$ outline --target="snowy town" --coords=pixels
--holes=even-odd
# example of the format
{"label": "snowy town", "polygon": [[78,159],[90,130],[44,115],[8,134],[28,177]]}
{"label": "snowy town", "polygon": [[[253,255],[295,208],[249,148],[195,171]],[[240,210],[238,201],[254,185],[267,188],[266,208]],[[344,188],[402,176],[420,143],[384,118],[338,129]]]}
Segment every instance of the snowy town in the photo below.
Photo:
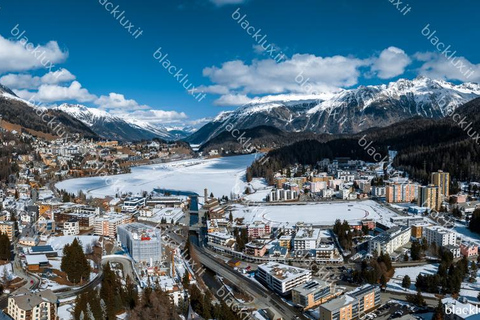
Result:
{"label": "snowy town", "polygon": [[[245,314],[253,319],[288,319],[284,315],[287,309],[291,316],[333,320],[345,312],[349,318],[371,319],[381,317],[428,319],[442,305],[457,308],[479,305],[478,247],[480,236],[474,226],[480,217],[478,195],[480,183],[451,183],[449,172],[432,172],[429,185],[421,185],[391,165],[396,152],[391,152],[388,161],[377,163],[344,158],[320,160],[315,167],[298,165],[276,172],[273,186],[261,178],[246,179],[244,167],[258,155],[249,155],[227,158],[195,156],[193,152],[177,153],[179,146],[154,143],[139,145],[123,145],[116,142],[94,142],[86,140],[54,141],[37,140],[28,134],[3,131],[4,145],[31,140],[32,152],[12,158],[18,172],[9,174],[0,192],[3,265],[0,269],[3,293],[0,302],[6,316],[17,319],[38,314],[53,319],[72,319],[88,311],[89,295],[99,286],[103,287],[110,274],[120,282],[108,285],[123,287],[122,292],[131,299],[148,288],[156,288],[167,295],[171,305],[198,318],[199,292],[210,291],[212,300],[221,301],[218,292],[226,292]],[[120,318],[128,314],[128,309],[113,304],[100,307]],[[134,162],[140,159],[159,159],[163,161],[140,167]],[[270,295],[267,300],[256,291],[257,286]],[[205,177],[197,180],[191,177],[195,173]],[[162,179],[174,173],[175,180]],[[223,175],[223,185],[214,184]],[[130,186],[133,175],[137,181]]]}

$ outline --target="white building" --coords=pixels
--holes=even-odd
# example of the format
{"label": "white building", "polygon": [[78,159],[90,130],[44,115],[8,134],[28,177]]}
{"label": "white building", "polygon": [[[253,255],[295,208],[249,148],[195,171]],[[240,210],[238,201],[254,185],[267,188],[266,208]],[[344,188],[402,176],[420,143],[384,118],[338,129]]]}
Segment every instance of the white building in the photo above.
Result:
{"label": "white building", "polygon": [[259,265],[257,270],[256,277],[265,284],[272,290],[282,295],[288,294],[293,288],[309,281],[312,280],[311,271],[309,270],[272,262],[269,262],[264,264]]}
{"label": "white building", "polygon": [[272,189],[270,193],[267,200],[270,202],[281,201],[287,201],[296,200],[298,196],[298,192],[295,190],[276,189]]}
{"label": "white building", "polygon": [[441,247],[449,245],[455,245],[456,243],[456,234],[453,232],[443,227],[437,226],[433,226],[425,228],[425,235],[426,239],[429,244],[435,243],[438,245],[437,246]]}
{"label": "white building", "polygon": [[36,292],[32,292],[26,289],[22,288],[17,290],[14,295],[8,297],[8,303],[7,312],[9,316],[15,320],[23,320],[27,319],[34,320],[56,320],[58,315],[57,312],[57,306],[58,300],[56,295],[51,290],[47,290]]}
{"label": "white building", "polygon": [[319,244],[321,239],[320,236],[320,229],[306,228],[305,228],[297,231],[297,232],[294,239],[294,249],[295,251],[300,250],[306,250],[315,249]]}
{"label": "white building", "polygon": [[385,197],[386,195],[386,187],[384,186],[372,186],[371,192],[372,196],[379,197]]}
{"label": "white building", "polygon": [[79,221],[75,219],[71,219],[65,222],[64,221],[63,230],[63,234],[66,236],[78,235],[79,233]]}
{"label": "white building", "polygon": [[141,197],[132,197],[134,198],[129,198],[125,200],[122,207],[122,211],[128,212],[132,213],[137,211],[140,208],[146,205],[145,204],[146,199]]}
{"label": "white building", "polygon": [[213,232],[212,233],[208,233],[207,237],[207,241],[212,244],[214,244],[222,246],[226,246],[227,244],[227,242],[235,241],[235,239],[229,234],[227,233]]}
{"label": "white building", "polygon": [[130,222],[131,218],[127,216],[118,214],[112,214],[105,215],[100,217],[96,217],[95,220],[94,234],[108,237],[115,238],[117,231],[117,227],[121,225]]}
{"label": "white building", "polygon": [[460,246],[456,245],[448,245],[444,246],[445,249],[452,253],[454,259],[455,258],[459,258],[461,255]]}
{"label": "white building", "polygon": [[395,226],[373,238],[369,242],[369,253],[373,254],[376,250],[377,254],[385,253],[392,254],[396,250],[401,247],[407,244],[410,240],[411,232],[409,227],[401,226]]}

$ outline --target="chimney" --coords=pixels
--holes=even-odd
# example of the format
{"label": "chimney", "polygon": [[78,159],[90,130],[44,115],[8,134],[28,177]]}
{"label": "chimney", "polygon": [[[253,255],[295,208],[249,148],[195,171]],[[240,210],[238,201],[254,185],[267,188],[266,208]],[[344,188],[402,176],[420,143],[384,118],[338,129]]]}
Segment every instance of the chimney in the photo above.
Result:
{"label": "chimney", "polygon": [[204,190],[204,202],[206,202],[208,198],[208,191],[206,187]]}

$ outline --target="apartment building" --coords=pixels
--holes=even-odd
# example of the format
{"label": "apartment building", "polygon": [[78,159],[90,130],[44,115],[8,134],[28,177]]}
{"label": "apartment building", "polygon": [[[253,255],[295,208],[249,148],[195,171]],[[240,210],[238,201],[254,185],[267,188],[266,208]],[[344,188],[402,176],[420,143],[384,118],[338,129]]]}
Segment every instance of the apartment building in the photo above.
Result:
{"label": "apartment building", "polygon": [[292,239],[293,237],[289,235],[283,235],[278,239],[279,241],[279,246],[282,247],[287,248],[288,252],[291,248],[292,242]]}
{"label": "apartment building", "polygon": [[415,199],[418,191],[418,186],[414,184],[407,183],[403,184],[396,183],[391,185],[386,186],[386,202],[391,203],[410,202]]}
{"label": "apartment building", "polygon": [[307,228],[303,228],[298,230],[294,238],[294,251],[301,250],[308,250],[315,249],[320,243],[321,238],[320,237],[320,229]]}
{"label": "apartment building", "polygon": [[231,234],[227,233],[218,232],[215,232],[207,234],[207,239],[208,243],[209,243],[222,246],[230,246],[229,244],[233,242],[235,242],[235,240]]}
{"label": "apartment building", "polygon": [[463,242],[460,246],[460,250],[462,255],[467,257],[467,258],[471,257],[479,255],[478,254],[478,247],[476,244],[472,243]]}
{"label": "apartment building", "polygon": [[117,227],[124,224],[131,222],[131,217],[129,216],[117,214],[108,214],[103,216],[95,218],[95,223],[94,232],[96,235],[107,236],[105,237],[115,238],[117,234]]}
{"label": "apartment building", "polygon": [[292,302],[296,305],[301,307],[305,310],[307,310],[317,306],[330,300],[337,296],[340,292],[336,293],[335,288],[335,284],[322,281],[313,280],[305,283],[292,289]]}
{"label": "apartment building", "polygon": [[348,295],[344,295],[336,299],[334,299],[326,303],[320,305],[319,312],[320,317],[318,318],[321,320],[349,320],[357,317],[358,313],[358,301]]}
{"label": "apartment building", "polygon": [[270,236],[271,228],[270,224],[256,221],[252,224],[248,225],[247,228],[248,237],[251,238],[261,238],[266,236],[268,237]]}
{"label": "apartment building", "polygon": [[298,190],[294,189],[290,190],[282,189],[272,189],[267,198],[267,201],[271,202],[280,201],[289,201],[296,200],[298,197]]}
{"label": "apartment building", "polygon": [[421,216],[398,216],[394,217],[391,217],[390,220],[393,223],[400,226],[407,226],[409,227],[417,224],[421,224],[424,223],[424,218]]}
{"label": "apartment building", "polygon": [[55,220],[58,222],[64,222],[73,219],[77,220],[79,223],[79,228],[82,230],[86,230],[91,229],[95,226],[95,222],[96,214],[92,213],[76,213],[73,212],[69,213],[59,213],[55,215]]}
{"label": "apartment building", "polygon": [[343,259],[339,253],[337,248],[332,244],[320,244],[315,250],[315,260],[318,262],[327,262],[338,263],[343,262]]}
{"label": "apartment building", "polygon": [[385,197],[386,195],[386,187],[384,186],[372,186],[371,192],[372,196],[377,197]]}
{"label": "apartment building", "polygon": [[432,184],[431,185],[419,187],[418,194],[418,198],[417,200],[418,206],[423,207],[427,207],[433,210],[439,210],[441,206],[441,199],[439,202],[438,192],[439,194],[439,187]]}
{"label": "apartment building", "polygon": [[133,213],[137,212],[137,210],[144,206],[145,206],[146,200],[145,198],[139,197],[134,197],[130,198],[127,198],[124,202],[122,207],[122,211],[126,212]]}
{"label": "apartment building", "polygon": [[456,245],[447,245],[443,247],[445,249],[452,253],[453,259],[458,258],[462,255],[461,254],[460,246]]}
{"label": "apartment building", "polygon": [[370,240],[368,245],[369,249],[369,253],[372,254],[376,251],[379,254],[384,253],[392,254],[396,250],[401,247],[407,244],[410,240],[410,236],[411,232],[409,227],[403,226],[394,226],[388,230],[378,235]]}
{"label": "apartment building", "polygon": [[380,288],[376,286],[368,284],[360,287],[348,293],[343,296],[330,301],[324,304],[320,305],[319,311],[320,315],[319,320],[348,320],[358,318],[376,308],[381,304],[380,299]]}
{"label": "apartment building", "polygon": [[425,235],[426,239],[429,244],[436,243],[437,246],[442,247],[449,245],[455,245],[456,243],[456,234],[453,232],[445,228],[438,226],[431,226],[425,228]]}
{"label": "apartment building", "polygon": [[416,224],[411,227],[411,236],[415,238],[416,239],[422,239],[423,237],[423,230],[426,225],[420,224]]}
{"label": "apartment building", "polygon": [[63,234],[67,236],[78,235],[79,233],[79,221],[75,219],[71,219],[65,222],[64,221],[63,230]]}
{"label": "apartment building", "polygon": [[262,257],[266,254],[267,250],[267,243],[264,241],[259,240],[255,240],[250,242],[245,245],[245,254],[257,257]]}
{"label": "apartment building", "polygon": [[449,196],[449,194],[450,176],[448,172],[444,172],[440,170],[436,172],[432,172],[431,177],[431,183],[439,188],[439,195],[441,195],[443,202],[443,199]]}
{"label": "apartment building", "polygon": [[51,290],[47,290],[36,292],[32,292],[29,290],[22,288],[17,290],[15,294],[8,297],[8,304],[6,313],[15,320],[57,320],[57,310],[58,300],[56,295]]}
{"label": "apartment building", "polygon": [[12,221],[0,221],[0,233],[6,234],[9,238],[10,241],[13,241],[13,237],[15,230],[14,226],[15,226],[14,222]]}
{"label": "apartment building", "polygon": [[357,288],[354,290],[348,293],[348,295],[354,298],[358,301],[358,308],[359,316],[363,315],[369,312],[377,307],[381,304],[380,298],[380,287],[373,285],[368,284]]}
{"label": "apartment building", "polygon": [[292,289],[307,282],[311,281],[312,277],[310,270],[300,268],[272,262],[270,262],[259,265],[257,270],[256,277],[265,284],[272,290],[282,295],[286,295],[290,293]]}

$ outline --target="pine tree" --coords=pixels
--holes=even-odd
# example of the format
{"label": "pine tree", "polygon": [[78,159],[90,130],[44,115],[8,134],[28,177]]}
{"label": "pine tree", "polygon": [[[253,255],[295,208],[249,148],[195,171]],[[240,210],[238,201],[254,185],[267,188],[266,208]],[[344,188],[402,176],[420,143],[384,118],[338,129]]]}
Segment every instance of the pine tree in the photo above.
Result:
{"label": "pine tree", "polygon": [[444,320],[444,307],[441,301],[439,300],[438,304],[434,311],[434,316],[433,314],[432,320]]}
{"label": "pine tree", "polygon": [[11,245],[10,240],[7,234],[3,233],[0,233],[0,259],[5,260],[10,260],[11,254]]}
{"label": "pine tree", "polygon": [[90,275],[90,266],[86,258],[82,247],[76,237],[71,244],[66,244],[63,250],[63,255],[61,263],[61,270],[65,272],[69,281],[76,284],[88,279]]}
{"label": "pine tree", "polygon": [[402,281],[402,287],[406,289],[409,289],[411,285],[411,280],[409,276],[407,275],[405,275]]}
{"label": "pine tree", "polygon": [[384,274],[382,274],[380,278],[380,283],[382,288],[386,288],[387,282],[387,280]]}

